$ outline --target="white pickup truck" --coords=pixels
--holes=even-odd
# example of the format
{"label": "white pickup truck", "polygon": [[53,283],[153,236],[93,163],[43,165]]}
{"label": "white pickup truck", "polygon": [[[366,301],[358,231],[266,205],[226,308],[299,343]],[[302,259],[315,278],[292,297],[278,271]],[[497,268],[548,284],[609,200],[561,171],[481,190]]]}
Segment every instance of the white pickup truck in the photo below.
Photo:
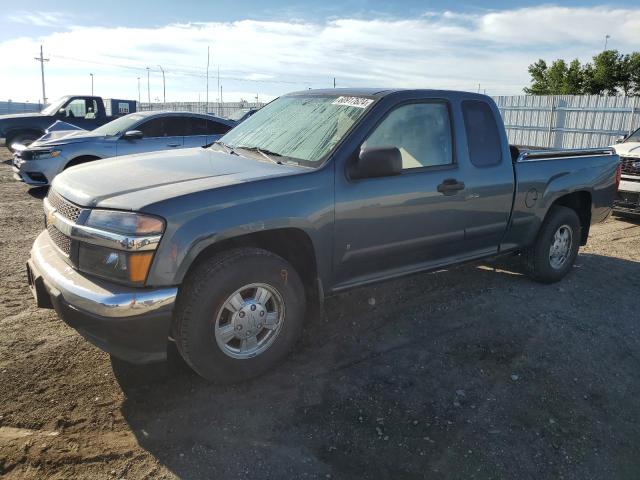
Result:
{"label": "white pickup truck", "polygon": [[640,216],[640,128],[628,136],[621,138],[619,142],[613,146],[621,161],[621,181],[619,187],[617,198],[614,204],[614,212],[625,215]]}

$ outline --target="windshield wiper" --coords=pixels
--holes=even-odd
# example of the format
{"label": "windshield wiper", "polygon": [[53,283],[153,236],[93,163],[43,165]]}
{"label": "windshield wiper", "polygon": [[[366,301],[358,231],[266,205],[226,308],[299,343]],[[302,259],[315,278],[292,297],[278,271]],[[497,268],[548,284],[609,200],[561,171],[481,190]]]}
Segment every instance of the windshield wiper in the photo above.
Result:
{"label": "windshield wiper", "polygon": [[[288,163],[299,164],[290,158],[292,157],[286,157],[279,153],[253,146],[254,147],[246,146],[236,146],[235,149],[240,149],[251,152],[255,152],[259,154],[268,160],[273,162],[277,164],[283,164]],[[285,159],[284,161],[280,159]]]}
{"label": "windshield wiper", "polygon": [[203,147],[203,148],[207,148],[215,144],[216,145],[220,145],[225,151],[225,153],[236,155],[238,155],[235,151],[235,150],[225,143],[219,140],[217,140],[213,142],[204,146]]}

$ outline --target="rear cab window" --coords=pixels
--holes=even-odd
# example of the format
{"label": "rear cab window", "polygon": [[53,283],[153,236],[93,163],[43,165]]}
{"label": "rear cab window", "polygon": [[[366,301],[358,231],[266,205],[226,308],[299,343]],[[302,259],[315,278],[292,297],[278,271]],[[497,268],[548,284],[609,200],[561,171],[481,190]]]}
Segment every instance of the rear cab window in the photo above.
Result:
{"label": "rear cab window", "polygon": [[502,154],[501,143],[496,119],[489,104],[483,101],[475,100],[464,100],[462,103],[462,110],[465,127],[469,157],[472,164],[477,167],[485,167],[494,166],[500,164],[502,160]]}

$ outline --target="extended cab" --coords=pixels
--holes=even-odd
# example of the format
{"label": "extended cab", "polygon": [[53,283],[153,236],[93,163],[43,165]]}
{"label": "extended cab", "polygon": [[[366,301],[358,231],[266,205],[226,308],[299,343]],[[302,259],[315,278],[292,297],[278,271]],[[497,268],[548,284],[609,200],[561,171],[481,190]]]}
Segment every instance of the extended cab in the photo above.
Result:
{"label": "extended cab", "polygon": [[4,145],[11,150],[13,144],[27,145],[41,137],[49,126],[58,120],[74,125],[86,130],[91,130],[108,122],[122,115],[135,112],[136,108],[136,101],[124,100],[109,100],[107,104],[109,108],[105,110],[105,102],[101,97],[93,96],[65,96],[49,105],[38,113],[13,114],[0,116],[0,146]]}
{"label": "extended cab", "polygon": [[570,151],[522,152],[509,146],[499,112],[490,97],[464,92],[421,90],[331,90],[291,93],[268,104],[209,148],[144,154],[75,167],[57,176],[44,203],[48,228],[35,241],[28,264],[28,277],[39,306],[55,308],[59,316],[95,344],[119,358],[132,362],[148,362],[165,358],[168,341],[174,340],[185,361],[203,377],[223,381],[241,380],[261,373],[285,356],[299,336],[308,307],[319,308],[324,297],[356,286],[507,253],[521,254],[528,273],[539,282],[556,282],[570,272],[580,245],[586,244],[590,225],[608,217],[617,187],[620,160],[611,149]]}

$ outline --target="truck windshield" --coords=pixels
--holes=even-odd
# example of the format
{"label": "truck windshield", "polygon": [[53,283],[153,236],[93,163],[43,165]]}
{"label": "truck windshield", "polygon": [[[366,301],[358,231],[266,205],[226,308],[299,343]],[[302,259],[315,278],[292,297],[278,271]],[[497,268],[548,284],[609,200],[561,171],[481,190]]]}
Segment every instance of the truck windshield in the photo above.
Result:
{"label": "truck windshield", "polygon": [[63,97],[52,103],[42,110],[41,113],[48,116],[51,116],[57,113],[60,108],[62,108],[67,101],[69,97]]}
{"label": "truck windshield", "polygon": [[317,165],[326,158],[336,145],[362,116],[374,100],[367,97],[361,97],[330,95],[292,95],[278,98],[261,109],[221,138],[220,142],[232,149],[239,148],[259,150],[283,157],[287,157],[298,162],[312,166]]}
{"label": "truck windshield", "polygon": [[130,114],[118,118],[99,127],[91,132],[100,136],[112,136],[120,134],[132,129],[138,122],[144,118],[142,115],[136,114]]}

